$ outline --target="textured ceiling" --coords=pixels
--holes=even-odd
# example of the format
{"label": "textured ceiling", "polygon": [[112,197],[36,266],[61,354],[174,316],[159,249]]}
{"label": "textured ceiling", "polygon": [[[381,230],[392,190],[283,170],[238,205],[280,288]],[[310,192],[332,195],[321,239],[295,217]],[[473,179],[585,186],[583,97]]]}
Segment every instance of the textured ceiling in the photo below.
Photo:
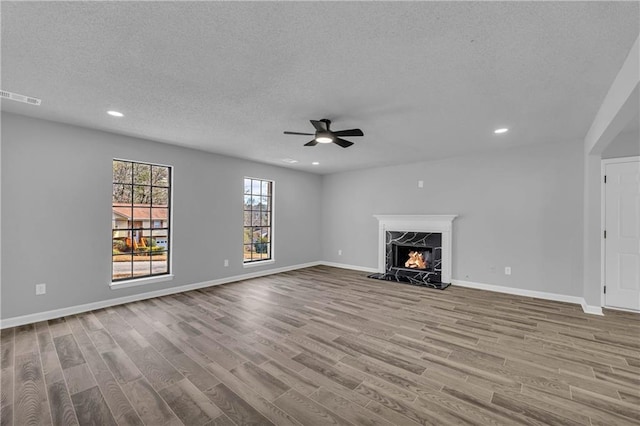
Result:
{"label": "textured ceiling", "polygon": [[[2,89],[43,99],[40,107],[2,101],[3,110],[320,173],[440,158],[533,143],[556,143],[584,138],[602,101],[640,31],[639,2],[265,2],[2,2],[1,6]],[[366,136],[349,138],[357,144],[345,150],[333,144],[302,147],[311,137],[282,135],[283,130],[310,132],[309,119],[331,118],[335,129],[361,127]],[[499,137],[491,132],[502,125],[512,130]],[[119,120],[105,114],[111,108],[126,115]],[[295,158],[301,162],[287,166],[282,158]]]}

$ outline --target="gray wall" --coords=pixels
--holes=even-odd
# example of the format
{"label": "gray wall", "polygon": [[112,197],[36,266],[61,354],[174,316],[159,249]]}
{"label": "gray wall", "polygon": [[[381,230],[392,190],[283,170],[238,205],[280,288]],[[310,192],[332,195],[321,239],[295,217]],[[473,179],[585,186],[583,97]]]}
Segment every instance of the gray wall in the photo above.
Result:
{"label": "gray wall", "polygon": [[[518,147],[488,154],[327,175],[323,183],[322,227],[324,236],[323,260],[370,268],[377,268],[378,223],[373,214],[460,214],[454,222],[453,239],[453,279],[582,297],[583,292],[582,275],[582,220],[583,166],[582,141],[571,143]],[[425,180],[425,189],[417,189],[417,179]],[[512,276],[504,275],[504,266],[512,266]]]}
{"label": "gray wall", "polygon": [[[582,233],[583,159],[581,142],[520,147],[473,156],[319,176],[120,135],[2,113],[2,187],[2,319],[216,279],[322,260],[370,268],[377,268],[377,222],[373,214],[460,214],[454,223],[453,279],[582,297]],[[126,289],[110,290],[111,161],[114,157],[174,165],[174,281]],[[275,180],[275,264],[254,268],[242,268],[242,179],[245,175]],[[34,284],[47,283],[47,295],[35,297]],[[425,189],[417,189],[417,179],[425,180]],[[504,266],[512,266],[512,276],[504,275]],[[223,259],[230,259],[230,267],[223,267]]]}
{"label": "gray wall", "polygon": [[[232,276],[316,261],[321,258],[320,229],[313,225],[320,222],[320,201],[322,180],[320,176],[99,131],[2,113],[2,264],[1,279],[2,319]],[[110,290],[111,183],[113,158],[118,158],[174,165],[174,210],[173,281],[125,289]],[[275,264],[253,268],[242,268],[242,196],[244,175],[275,180]],[[35,296],[36,283],[47,283],[47,295]],[[230,259],[230,267],[223,267],[223,259]]]}
{"label": "gray wall", "polygon": [[602,154],[602,159],[618,158],[623,157],[636,156],[640,156],[640,135],[637,130],[635,131],[621,133],[605,148]]}

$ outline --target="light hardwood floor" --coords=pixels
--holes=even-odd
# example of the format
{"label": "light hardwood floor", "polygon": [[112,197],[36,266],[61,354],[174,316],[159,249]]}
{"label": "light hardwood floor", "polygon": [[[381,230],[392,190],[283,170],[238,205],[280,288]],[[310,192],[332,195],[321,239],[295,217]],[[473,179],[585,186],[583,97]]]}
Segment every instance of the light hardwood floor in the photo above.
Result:
{"label": "light hardwood floor", "polygon": [[297,425],[445,425],[449,424],[510,425],[636,425],[640,424],[640,315],[610,311],[603,317],[586,315],[575,305],[453,287],[442,291],[369,279],[362,273],[326,267],[316,267],[120,306],[1,331],[1,424],[21,426],[30,424],[81,425]]}

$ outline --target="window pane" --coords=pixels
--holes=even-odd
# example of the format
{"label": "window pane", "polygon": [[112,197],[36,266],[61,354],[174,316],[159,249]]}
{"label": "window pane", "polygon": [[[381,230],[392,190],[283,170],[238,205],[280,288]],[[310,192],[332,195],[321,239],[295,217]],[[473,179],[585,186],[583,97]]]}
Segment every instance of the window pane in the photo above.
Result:
{"label": "window pane", "polygon": [[131,162],[113,161],[113,183],[132,183],[132,174],[133,166]]}
{"label": "window pane", "polygon": [[151,207],[151,223],[159,223],[159,226],[152,226],[150,223],[150,227],[157,228],[161,228],[168,227],[169,212],[169,208],[165,208]]}
{"label": "window pane", "polygon": [[117,230],[115,229],[123,230],[127,229],[131,227],[132,208],[132,204],[117,204],[112,207],[112,229]]}
{"label": "window pane", "polygon": [[129,257],[130,253],[124,239],[113,239],[112,242],[112,256],[116,257],[117,256],[121,256],[125,255]]}
{"label": "window pane", "polygon": [[261,193],[261,185],[260,181],[256,180],[252,180],[252,194],[256,195],[260,195]]}
{"label": "window pane", "polygon": [[116,280],[121,279],[128,278],[132,277],[132,256],[129,254],[121,254],[112,256],[112,280]]}
{"label": "window pane", "polygon": [[251,218],[252,216],[252,221],[251,225],[255,227],[256,226],[261,226],[262,224],[260,217],[260,212],[258,211],[252,211]]}
{"label": "window pane", "polygon": [[146,256],[134,255],[133,270],[133,277],[147,276],[151,274],[151,265],[150,256]]}
{"label": "window pane", "polygon": [[144,256],[148,256],[149,252],[149,248],[146,243],[146,239],[142,239],[138,241],[135,241],[134,246],[133,252],[135,256],[135,257]]}
{"label": "window pane", "polygon": [[132,186],[125,184],[113,184],[112,202],[115,204],[130,204],[132,201]]}
{"label": "window pane", "polygon": [[[168,236],[164,235],[155,235],[152,240],[152,247],[159,247],[163,249],[165,251],[167,251],[169,247],[169,241]],[[164,232],[167,233],[166,229]]]}
{"label": "window pane", "polygon": [[157,205],[167,206],[168,205],[169,195],[168,188],[158,188],[154,187],[153,189],[152,187],[152,204]]}
{"label": "window pane", "polygon": [[150,179],[151,175],[151,166],[148,164],[135,163],[133,170],[133,183],[138,184],[150,185],[151,183]]}
{"label": "window pane", "polygon": [[250,210],[245,210],[243,213],[243,225],[246,226],[251,226],[251,219],[252,215]]}
{"label": "window pane", "polygon": [[152,166],[151,169],[152,181],[152,185],[156,186],[169,187],[169,172],[168,167],[162,166]]}
{"label": "window pane", "polygon": [[250,209],[252,205],[253,201],[252,202],[252,197],[249,195],[245,195],[244,198],[244,203],[245,209]]}
{"label": "window pane", "polygon": [[261,228],[259,227],[253,227],[252,230],[252,236],[253,242],[257,242],[261,235]]}
{"label": "window pane", "polygon": [[138,244],[143,247],[147,247],[150,245],[150,241],[152,236],[152,230],[147,228],[145,228],[138,232],[139,235]]}
{"label": "window pane", "polygon": [[244,194],[250,194],[251,192],[251,179],[245,178],[244,181]]}
{"label": "window pane", "polygon": [[244,247],[244,260],[247,261],[247,260],[251,260],[252,246],[251,244],[245,244]]}
{"label": "window pane", "polygon": [[269,211],[270,209],[270,197],[261,197],[261,203],[260,201],[261,210],[264,211]]}
{"label": "window pane", "polygon": [[261,215],[261,225],[264,226],[270,226],[270,213],[266,212],[263,212]]}
{"label": "window pane", "polygon": [[245,227],[244,229],[244,233],[243,244],[248,245],[250,245],[251,244],[253,240],[252,236],[251,229],[250,227]]}
{"label": "window pane", "polygon": [[264,195],[270,195],[270,182],[267,182],[263,181],[261,185],[262,186],[261,190],[261,194]]}
{"label": "window pane", "polygon": [[133,185],[133,204],[144,204],[148,205],[151,204],[151,186]]}
{"label": "window pane", "polygon": [[166,251],[159,251],[154,253],[152,256],[152,274],[168,273],[168,256]]}

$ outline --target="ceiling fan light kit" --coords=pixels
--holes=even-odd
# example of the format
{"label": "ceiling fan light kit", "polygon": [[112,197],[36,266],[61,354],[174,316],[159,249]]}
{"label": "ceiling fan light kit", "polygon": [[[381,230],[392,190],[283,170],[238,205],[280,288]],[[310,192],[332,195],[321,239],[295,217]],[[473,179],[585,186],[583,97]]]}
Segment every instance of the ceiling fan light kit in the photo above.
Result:
{"label": "ceiling fan light kit", "polygon": [[326,133],[328,134],[318,134],[315,139],[316,142],[321,143],[331,143],[334,141],[330,134]]}
{"label": "ceiling fan light kit", "polygon": [[331,121],[328,119],[322,119],[320,120],[309,120],[316,130],[315,134],[313,133],[305,133],[284,131],[284,134],[297,135],[309,135],[314,136],[314,139],[303,145],[306,146],[314,146],[320,143],[326,144],[329,143],[334,143],[344,148],[350,147],[354,143],[340,138],[340,136],[365,136],[361,129],[353,129],[336,131],[332,131],[330,128]]}

